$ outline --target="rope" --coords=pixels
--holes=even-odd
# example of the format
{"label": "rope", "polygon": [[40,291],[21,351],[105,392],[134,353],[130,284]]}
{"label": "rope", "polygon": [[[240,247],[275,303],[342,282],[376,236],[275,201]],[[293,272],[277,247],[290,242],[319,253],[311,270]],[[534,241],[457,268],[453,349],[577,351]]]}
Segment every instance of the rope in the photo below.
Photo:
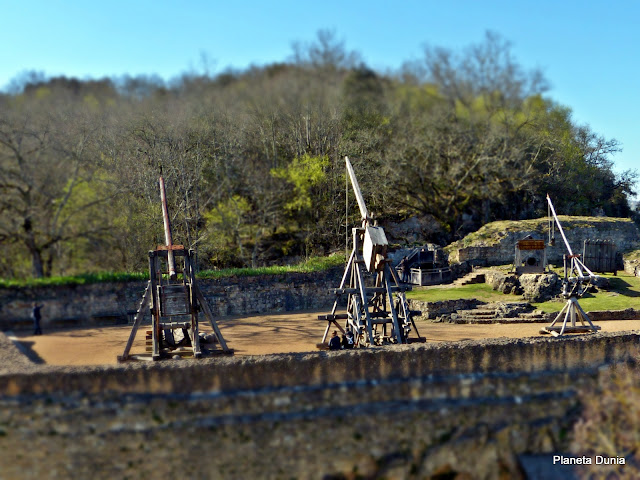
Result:
{"label": "rope", "polygon": [[345,258],[347,259],[349,255],[348,250],[348,243],[349,239],[348,230],[348,176],[346,170],[346,165],[345,168]]}
{"label": "rope", "polygon": [[551,214],[551,207],[549,203],[547,204],[548,210],[548,237],[549,237],[548,241],[549,245],[553,245],[555,241],[555,222]]}

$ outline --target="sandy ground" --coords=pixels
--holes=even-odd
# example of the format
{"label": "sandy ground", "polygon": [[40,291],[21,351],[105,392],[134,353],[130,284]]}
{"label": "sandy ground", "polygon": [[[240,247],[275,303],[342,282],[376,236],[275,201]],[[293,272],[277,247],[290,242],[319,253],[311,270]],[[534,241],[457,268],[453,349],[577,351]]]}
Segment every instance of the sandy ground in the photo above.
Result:
{"label": "sandy ground", "polygon": [[[256,355],[280,353],[317,351],[316,344],[320,342],[327,323],[317,319],[318,314],[326,314],[326,311],[315,312],[299,312],[219,319],[218,324],[225,340],[237,355]],[[32,336],[27,333],[15,333],[17,338],[35,361],[52,365],[96,365],[117,363],[117,356],[122,354],[131,332],[131,326],[118,326],[88,329],[45,330],[43,336]],[[510,338],[539,337],[539,330],[547,324],[483,324],[477,325],[419,322],[417,324],[420,335],[427,338],[427,342],[437,342],[506,337]],[[640,320],[614,320],[597,322],[603,332],[623,331],[640,329]],[[132,354],[145,352],[145,332],[150,326],[140,326],[131,350]],[[212,331],[209,325],[201,323],[200,330],[206,332]]]}

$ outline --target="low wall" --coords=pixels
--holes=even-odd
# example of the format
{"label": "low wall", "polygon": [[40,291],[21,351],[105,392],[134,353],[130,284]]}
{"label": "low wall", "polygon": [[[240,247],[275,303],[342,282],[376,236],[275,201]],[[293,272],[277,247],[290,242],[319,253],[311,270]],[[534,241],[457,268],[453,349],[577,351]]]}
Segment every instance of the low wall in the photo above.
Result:
{"label": "low wall", "polygon": [[[146,282],[125,282],[70,286],[60,286],[29,288],[10,288],[0,289],[0,330],[22,330],[31,328],[30,312],[32,301],[44,304],[42,328],[59,328],[79,326],[126,324],[130,315],[135,312],[146,287]],[[325,272],[310,274],[294,273],[275,275],[199,280],[198,284],[215,316],[247,315],[264,313],[326,308],[330,307],[335,299],[329,290],[338,286],[344,269],[336,267]]]}
{"label": "low wall", "polygon": [[367,348],[350,351],[271,355],[262,357],[208,358],[197,361],[148,363],[143,362],[124,365],[75,368],[62,368],[43,366],[28,372],[6,373],[0,377],[0,395],[58,393],[71,394],[79,392],[162,393],[219,391],[318,385],[366,380],[386,380],[438,374],[486,374],[500,372],[541,372],[558,370],[565,371],[594,367],[626,359],[636,353],[640,334],[624,332],[553,338],[496,339],[480,341],[449,342],[434,344],[417,344]]}
{"label": "low wall", "polygon": [[445,315],[453,313],[459,310],[467,310],[476,308],[477,306],[486,303],[475,299],[461,299],[441,301],[429,302],[410,299],[409,303],[411,310],[420,311],[421,315],[416,318],[433,320],[442,315]]}
{"label": "low wall", "polygon": [[0,374],[0,463],[6,478],[164,478],[178,475],[199,478],[430,478],[439,473],[451,478],[459,474],[466,478],[521,478],[518,454],[566,451],[571,427],[579,411],[578,389],[597,385],[602,366],[637,356],[639,335],[632,332],[551,339],[539,338],[399,346],[348,351],[158,362],[81,368],[14,365]]}

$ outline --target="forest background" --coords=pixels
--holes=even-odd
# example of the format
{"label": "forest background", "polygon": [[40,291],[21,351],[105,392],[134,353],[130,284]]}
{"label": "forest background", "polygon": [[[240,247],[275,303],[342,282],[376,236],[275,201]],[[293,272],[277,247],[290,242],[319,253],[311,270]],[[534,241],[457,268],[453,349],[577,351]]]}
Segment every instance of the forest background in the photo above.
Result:
{"label": "forest background", "polygon": [[414,219],[426,226],[420,241],[447,244],[493,220],[538,218],[547,215],[546,194],[550,195],[559,214],[638,217],[628,201],[635,195],[636,171],[614,172],[612,156],[620,150],[619,143],[572,121],[571,109],[544,96],[549,86],[540,71],[523,69],[512,56],[509,42],[490,32],[483,41],[458,51],[425,46],[423,57],[394,72],[373,71],[329,31],[319,31],[315,43],[295,45],[290,58],[282,62],[216,74],[188,73],[169,83],[151,75],[90,80],[26,74],[0,97],[0,278],[22,278],[104,271],[135,272],[147,269],[147,251],[164,241],[157,178],[165,178],[175,242],[196,250],[199,269],[285,264],[344,249],[350,227],[357,225],[360,217],[345,177],[344,155],[351,159],[368,206],[382,225]]}

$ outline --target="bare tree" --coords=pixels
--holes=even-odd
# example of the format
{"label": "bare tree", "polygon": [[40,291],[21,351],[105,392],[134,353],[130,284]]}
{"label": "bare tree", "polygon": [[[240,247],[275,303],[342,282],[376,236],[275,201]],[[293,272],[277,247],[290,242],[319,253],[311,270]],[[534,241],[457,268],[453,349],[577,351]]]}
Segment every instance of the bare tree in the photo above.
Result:
{"label": "bare tree", "polygon": [[95,169],[93,143],[97,123],[86,109],[79,108],[62,95],[54,95],[45,87],[34,95],[26,95],[9,100],[11,108],[2,109],[0,122],[0,241],[21,243],[29,254],[33,276],[40,277],[51,274],[56,249],[64,242],[102,232],[105,227],[85,219],[94,213],[95,206],[107,200],[93,196],[84,199],[81,194],[82,186],[93,181],[92,175]]}

